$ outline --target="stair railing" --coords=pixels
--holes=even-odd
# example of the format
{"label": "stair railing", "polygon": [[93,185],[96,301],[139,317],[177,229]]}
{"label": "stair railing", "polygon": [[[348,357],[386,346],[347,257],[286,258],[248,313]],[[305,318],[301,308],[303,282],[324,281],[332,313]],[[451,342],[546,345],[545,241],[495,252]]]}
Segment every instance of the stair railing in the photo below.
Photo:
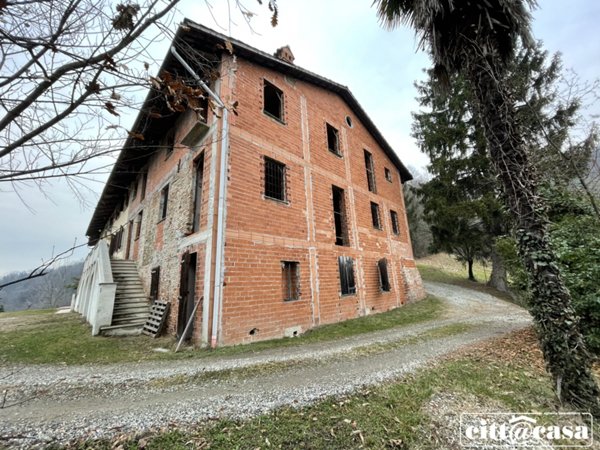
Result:
{"label": "stair railing", "polygon": [[81,314],[92,327],[92,335],[99,335],[101,327],[111,326],[117,285],[113,279],[108,246],[105,240],[101,239],[91,251],[86,258],[72,309]]}

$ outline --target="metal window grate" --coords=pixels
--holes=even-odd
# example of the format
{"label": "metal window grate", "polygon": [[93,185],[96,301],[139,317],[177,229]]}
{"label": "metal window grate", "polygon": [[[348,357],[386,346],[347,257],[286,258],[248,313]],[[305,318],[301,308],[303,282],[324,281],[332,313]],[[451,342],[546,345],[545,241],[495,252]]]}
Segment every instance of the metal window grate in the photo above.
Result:
{"label": "metal window grate", "polygon": [[370,203],[371,207],[371,210],[373,226],[378,229],[381,229],[381,223],[380,218],[379,205],[376,203],[372,202]]}
{"label": "metal window grate", "polygon": [[285,165],[279,162],[265,156],[264,158],[265,170],[265,190],[264,195],[266,197],[282,201],[286,201],[285,190]]}

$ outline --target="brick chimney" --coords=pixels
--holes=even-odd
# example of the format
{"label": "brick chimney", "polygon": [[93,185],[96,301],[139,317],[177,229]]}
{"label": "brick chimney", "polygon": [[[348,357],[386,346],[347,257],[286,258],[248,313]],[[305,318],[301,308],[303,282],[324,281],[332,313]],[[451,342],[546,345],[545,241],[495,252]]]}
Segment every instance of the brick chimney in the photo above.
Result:
{"label": "brick chimney", "polygon": [[289,46],[287,45],[278,49],[277,49],[274,55],[276,57],[291,64],[293,64],[295,58]]}

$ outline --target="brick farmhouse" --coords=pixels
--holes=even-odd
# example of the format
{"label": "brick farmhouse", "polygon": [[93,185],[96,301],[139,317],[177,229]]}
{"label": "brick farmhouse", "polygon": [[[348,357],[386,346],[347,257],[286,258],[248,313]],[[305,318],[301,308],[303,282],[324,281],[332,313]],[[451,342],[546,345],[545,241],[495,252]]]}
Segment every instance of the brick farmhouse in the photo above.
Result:
{"label": "brick farmhouse", "polygon": [[[169,334],[181,336],[188,322],[192,325],[185,337],[200,345],[226,345],[297,335],[313,327],[392,309],[425,296],[413,257],[403,198],[403,183],[411,179],[410,173],[347,88],[295,65],[291,50],[284,46],[272,56],[186,19],[180,27],[157,78],[187,81],[187,85],[204,86],[205,104],[201,110],[165,107],[165,95],[154,90],[149,94],[104,189],[87,231],[91,246],[103,242],[109,252],[114,274],[120,260],[128,260],[141,284],[147,309],[147,298],[167,300],[171,306],[166,326]],[[91,320],[109,314],[100,330],[115,328],[118,299],[104,313],[101,306],[83,306],[94,291],[91,281],[81,283],[77,308]],[[114,283],[117,297],[127,290],[108,274],[94,275],[96,282],[104,277],[104,292]],[[88,279],[103,263],[86,262]]]}

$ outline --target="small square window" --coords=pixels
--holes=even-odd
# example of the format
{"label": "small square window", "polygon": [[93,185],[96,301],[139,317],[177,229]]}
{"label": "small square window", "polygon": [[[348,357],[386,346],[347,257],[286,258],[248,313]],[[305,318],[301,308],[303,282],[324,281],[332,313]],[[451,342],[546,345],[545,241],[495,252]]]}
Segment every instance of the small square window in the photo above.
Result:
{"label": "small square window", "polygon": [[377,229],[382,229],[381,224],[379,206],[377,203],[371,202],[370,204],[371,206],[371,210],[373,227]]}
{"label": "small square window", "polygon": [[341,295],[351,295],[356,293],[356,288],[353,267],[353,260],[351,257],[343,256],[339,256],[338,258],[340,281]]}
{"label": "small square window", "polygon": [[392,227],[392,230],[395,235],[399,235],[399,228],[398,215],[396,211],[390,210],[390,214]]}
{"label": "small square window", "polygon": [[299,263],[290,261],[282,261],[281,266],[282,266],[283,296],[284,301],[298,300],[300,297],[300,282]]}
{"label": "small square window", "polygon": [[389,280],[387,264],[387,260],[384,258],[378,261],[378,269],[380,284],[380,288],[383,292],[387,292],[391,291],[391,288]]}
{"label": "small square window", "polygon": [[329,151],[330,151],[338,156],[341,156],[341,153],[339,143],[339,134],[338,130],[334,127],[327,123],[326,122],[327,137],[328,147]]}
{"label": "small square window", "polygon": [[169,189],[169,185],[167,185],[161,190],[160,203],[160,209],[159,207],[160,215],[160,220],[166,219],[167,215],[168,203]]}
{"label": "small square window", "polygon": [[264,195],[269,198],[282,201],[286,201],[285,188],[285,178],[286,166],[284,164],[265,156],[264,158],[265,174],[264,173],[265,178]]}
{"label": "small square window", "polygon": [[278,88],[269,82],[264,80],[263,92],[264,102],[264,113],[282,122],[284,121],[283,113],[284,109],[284,101],[283,92]]}
{"label": "small square window", "polygon": [[391,183],[392,181],[392,175],[390,169],[386,168],[384,168],[385,174],[385,179],[389,182]]}

